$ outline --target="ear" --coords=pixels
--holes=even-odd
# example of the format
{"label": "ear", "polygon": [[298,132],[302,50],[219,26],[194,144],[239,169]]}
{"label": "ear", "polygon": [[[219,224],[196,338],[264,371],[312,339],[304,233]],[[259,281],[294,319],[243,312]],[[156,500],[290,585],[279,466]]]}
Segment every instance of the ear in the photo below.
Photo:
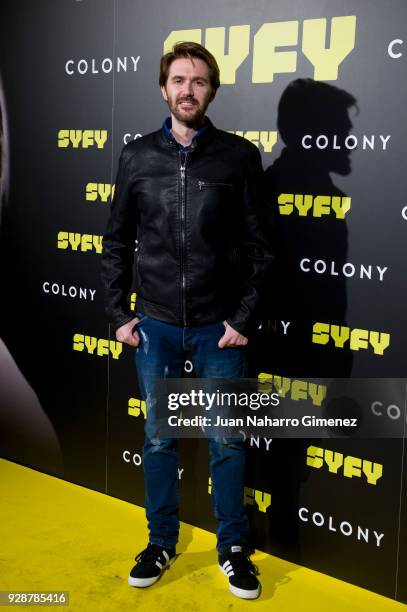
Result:
{"label": "ear", "polygon": [[166,101],[168,101],[168,98],[167,93],[165,87],[166,86],[160,86],[161,91],[164,99]]}
{"label": "ear", "polygon": [[213,101],[216,95],[217,90],[213,89],[212,88],[211,98],[210,96],[209,103]]}

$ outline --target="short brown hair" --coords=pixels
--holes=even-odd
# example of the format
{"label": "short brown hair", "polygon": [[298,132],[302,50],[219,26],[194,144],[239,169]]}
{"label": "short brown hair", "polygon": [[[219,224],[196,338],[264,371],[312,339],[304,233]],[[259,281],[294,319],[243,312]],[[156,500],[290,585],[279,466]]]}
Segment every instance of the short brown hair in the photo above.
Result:
{"label": "short brown hair", "polygon": [[179,42],[174,45],[173,49],[162,57],[160,63],[160,69],[159,82],[160,86],[165,86],[168,78],[170,66],[175,59],[184,58],[198,58],[202,60],[208,65],[210,82],[213,90],[216,91],[220,85],[220,74],[219,67],[215,58],[206,48],[199,44],[194,42]]}

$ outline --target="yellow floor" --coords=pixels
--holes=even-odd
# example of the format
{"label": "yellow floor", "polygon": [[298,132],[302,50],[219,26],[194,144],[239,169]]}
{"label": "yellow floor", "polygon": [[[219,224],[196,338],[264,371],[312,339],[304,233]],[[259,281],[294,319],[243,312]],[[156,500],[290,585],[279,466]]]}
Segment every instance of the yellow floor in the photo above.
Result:
{"label": "yellow floor", "polygon": [[0,590],[62,590],[70,592],[70,606],[56,609],[79,612],[147,610],[151,612],[217,610],[238,611],[251,609],[281,612],[322,612],[406,611],[404,605],[316,572],[259,552],[251,558],[259,566],[263,588],[261,597],[255,601],[243,601],[229,593],[226,579],[217,568],[214,535],[183,523],[177,552],[182,553],[171,567],[154,586],[143,590],[127,586],[127,575],[135,555],[147,542],[144,509],[0,459],[1,505],[0,525]]}

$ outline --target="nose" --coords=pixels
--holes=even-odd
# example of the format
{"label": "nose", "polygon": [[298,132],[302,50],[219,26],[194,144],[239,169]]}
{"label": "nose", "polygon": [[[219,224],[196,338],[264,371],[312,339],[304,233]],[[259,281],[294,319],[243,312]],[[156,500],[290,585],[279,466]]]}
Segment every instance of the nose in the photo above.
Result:
{"label": "nose", "polygon": [[193,88],[193,82],[190,80],[185,80],[183,90],[183,95],[188,96],[193,96],[194,93]]}

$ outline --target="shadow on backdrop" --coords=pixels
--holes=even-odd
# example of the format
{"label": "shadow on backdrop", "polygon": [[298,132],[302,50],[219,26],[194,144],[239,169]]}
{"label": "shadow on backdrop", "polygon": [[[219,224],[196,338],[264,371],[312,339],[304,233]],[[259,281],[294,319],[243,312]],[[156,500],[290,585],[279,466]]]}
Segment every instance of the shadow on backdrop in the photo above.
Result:
{"label": "shadow on backdrop", "polygon": [[[262,327],[250,353],[251,376],[263,372],[290,378],[349,377],[352,369],[351,352],[312,343],[313,324],[318,321],[346,325],[347,304],[346,277],[342,275],[330,276],[331,261],[339,271],[348,259],[348,232],[345,213],[341,219],[329,206],[335,196],[336,208],[346,205],[346,195],[332,182],[331,173],[347,176],[351,171],[351,151],[343,146],[352,126],[348,111],[357,106],[355,98],[342,89],[310,79],[297,79],[289,84],[279,101],[277,126],[285,145],[278,159],[265,171],[265,185],[270,235],[275,255],[271,280],[268,287]],[[305,461],[307,447],[317,441],[310,439],[276,439],[272,441],[271,450],[260,459],[258,453],[248,453],[248,482],[267,479],[268,490],[272,492],[272,503],[267,512],[270,518],[255,525],[255,542],[267,542],[270,552],[303,564],[308,552],[303,557],[297,512],[300,504],[302,485],[310,476]],[[324,150],[315,147],[315,139],[324,134],[330,144]],[[326,263],[326,273],[317,273],[313,267],[315,262],[321,260]],[[324,214],[317,216],[321,211],[315,201],[316,196],[329,196],[322,200]],[[312,148],[303,148],[302,141],[305,134],[310,136],[304,143]],[[290,322],[285,335],[281,321]],[[301,261],[309,273],[300,268]],[[332,146],[334,135],[337,148]],[[323,263],[317,265],[319,270],[323,268]],[[288,194],[285,200],[280,194]]]}
{"label": "shadow on backdrop", "polygon": [[[312,343],[313,324],[317,322],[346,325],[347,302],[346,277],[341,270],[347,261],[348,237],[346,214],[350,203],[346,195],[332,182],[331,173],[349,175],[351,171],[350,151],[344,144],[352,126],[348,111],[357,106],[355,98],[347,92],[332,85],[307,79],[297,79],[289,84],[283,93],[278,106],[278,130],[285,145],[279,157],[266,171],[266,195],[269,209],[270,233],[276,256],[272,279],[268,289],[267,303],[256,366],[260,370],[291,377],[348,377],[352,369],[352,356],[349,351]],[[326,148],[316,148],[316,139],[323,134],[320,144]],[[285,335],[281,321],[289,322]]]}

